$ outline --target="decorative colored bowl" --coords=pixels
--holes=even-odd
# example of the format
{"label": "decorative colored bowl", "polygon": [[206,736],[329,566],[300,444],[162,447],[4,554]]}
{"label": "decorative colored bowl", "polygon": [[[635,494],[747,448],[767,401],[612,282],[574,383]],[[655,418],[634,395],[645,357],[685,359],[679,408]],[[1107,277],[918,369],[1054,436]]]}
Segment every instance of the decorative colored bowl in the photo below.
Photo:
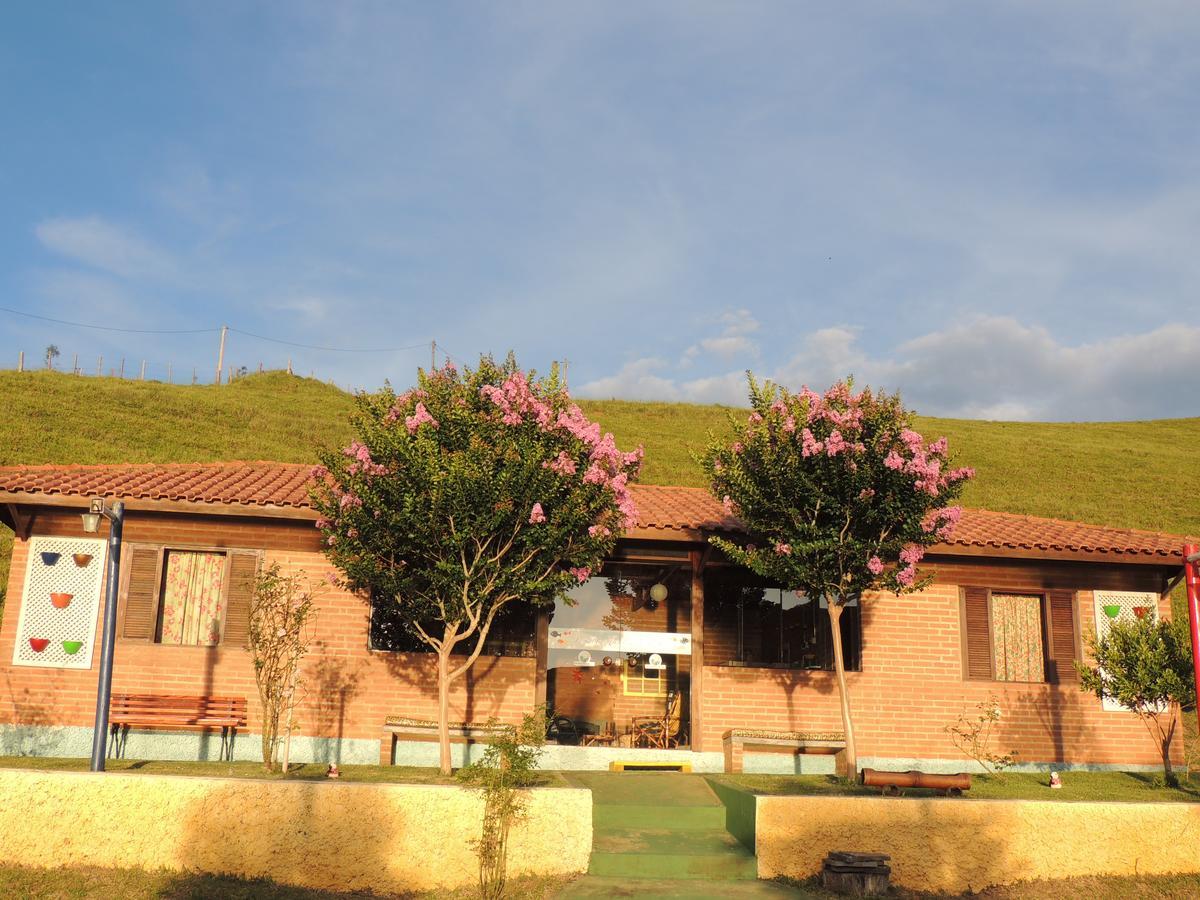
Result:
{"label": "decorative colored bowl", "polygon": [[1110,619],[1116,619],[1120,613],[1120,605],[1103,605],[1103,610]]}
{"label": "decorative colored bowl", "polygon": [[82,568],[87,567],[93,558],[93,554],[81,553],[73,554],[73,559],[77,567]]}
{"label": "decorative colored bowl", "polygon": [[63,650],[69,655],[75,655],[81,648],[84,642],[80,641],[63,641],[62,644]]}
{"label": "decorative colored bowl", "polygon": [[47,648],[50,642],[48,638],[29,638],[29,643],[31,648],[34,652],[41,653]]}
{"label": "decorative colored bowl", "polygon": [[48,566],[52,566],[56,564],[61,557],[61,553],[55,552],[43,551],[40,555],[44,564]]}
{"label": "decorative colored bowl", "polygon": [[1138,619],[1142,619],[1146,616],[1149,611],[1149,607],[1145,606],[1135,606],[1133,609],[1134,614]]}
{"label": "decorative colored bowl", "polygon": [[50,594],[51,604],[57,609],[64,609],[68,607],[73,598],[73,594],[67,593],[59,593],[55,592]]}

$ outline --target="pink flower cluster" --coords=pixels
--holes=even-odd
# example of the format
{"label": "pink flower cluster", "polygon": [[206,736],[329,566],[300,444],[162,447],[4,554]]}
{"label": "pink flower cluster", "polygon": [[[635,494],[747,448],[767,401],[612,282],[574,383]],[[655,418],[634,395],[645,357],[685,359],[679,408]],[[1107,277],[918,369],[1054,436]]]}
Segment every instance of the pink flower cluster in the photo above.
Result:
{"label": "pink flower cluster", "polygon": [[525,373],[518,371],[507,377],[500,386],[486,385],[480,389],[480,396],[491,401],[501,410],[503,423],[510,425],[521,425],[527,416],[534,420],[543,428],[548,427],[554,418],[552,408],[534,393]]}
{"label": "pink flower cluster", "polygon": [[879,557],[873,555],[868,559],[867,568],[870,573],[874,575],[879,575],[884,570],[884,565]]}
{"label": "pink flower cluster", "polygon": [[903,586],[910,586],[914,583],[916,575],[916,565],[923,558],[925,551],[920,545],[907,545],[899,554],[900,562],[904,564],[896,573],[896,581]]}
{"label": "pink flower cluster", "polygon": [[362,442],[354,441],[342,453],[353,461],[346,468],[348,474],[353,475],[361,473],[369,477],[383,475],[388,472],[387,467],[374,462],[369,449]]}
{"label": "pink flower cluster", "polygon": [[958,506],[950,506],[939,509],[931,510],[926,516],[921,528],[927,533],[935,533],[940,540],[948,540],[951,536],[962,515],[962,508]]}
{"label": "pink flower cluster", "polygon": [[606,525],[593,525],[589,527],[588,531],[589,537],[605,539],[611,535],[611,531]]}
{"label": "pink flower cluster", "polygon": [[591,574],[591,569],[584,567],[573,567],[568,570],[581,584],[589,578]]}
{"label": "pink flower cluster", "polygon": [[363,504],[361,498],[352,493],[343,493],[339,499],[339,509],[343,511],[354,508],[361,508]]}
{"label": "pink flower cluster", "polygon": [[551,461],[543,461],[542,466],[560,475],[564,476],[574,474],[577,470],[577,465],[574,459],[564,450],[559,453],[555,460]]}
{"label": "pink flower cluster", "polygon": [[384,419],[386,423],[391,424],[404,417],[408,405],[414,398],[421,400],[428,398],[428,393],[422,389],[415,388],[407,391],[397,396],[392,406],[389,410]]}
{"label": "pink flower cluster", "polygon": [[546,522],[546,517],[541,504],[534,502],[529,520],[529,524],[540,524]]}
{"label": "pink flower cluster", "polygon": [[774,549],[776,554],[782,556],[789,556],[792,551],[790,544],[782,542],[777,542]]}
{"label": "pink flower cluster", "polygon": [[425,407],[422,402],[418,402],[413,414],[405,418],[405,425],[410,435],[414,435],[421,425],[428,424],[435,429],[439,427],[438,423]]}

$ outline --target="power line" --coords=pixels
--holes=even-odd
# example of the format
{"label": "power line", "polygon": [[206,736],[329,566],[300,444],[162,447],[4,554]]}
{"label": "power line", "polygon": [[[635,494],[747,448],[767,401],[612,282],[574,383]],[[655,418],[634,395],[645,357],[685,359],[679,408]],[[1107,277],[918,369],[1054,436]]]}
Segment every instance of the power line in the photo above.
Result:
{"label": "power line", "polygon": [[249,332],[229,326],[229,331],[246,336],[279,344],[305,349],[333,352],[360,353],[389,353],[426,347],[428,342],[398,347],[386,348],[343,348],[304,344],[265,336]]}
{"label": "power line", "polygon": [[28,318],[75,327],[111,332],[138,334],[188,334],[211,333],[218,332],[219,328],[213,328],[178,330],[155,330],[122,328],[75,322],[37,315],[6,307],[0,306],[0,311],[3,311]]}

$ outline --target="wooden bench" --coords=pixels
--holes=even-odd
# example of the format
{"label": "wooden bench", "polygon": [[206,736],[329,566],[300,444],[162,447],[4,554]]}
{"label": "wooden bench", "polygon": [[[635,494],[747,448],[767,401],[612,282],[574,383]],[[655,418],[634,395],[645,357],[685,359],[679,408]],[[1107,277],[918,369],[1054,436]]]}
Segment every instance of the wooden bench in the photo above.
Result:
{"label": "wooden bench", "polygon": [[115,756],[122,757],[130,728],[172,728],[209,730],[220,728],[222,733],[221,759],[232,759],[234,738],[237,728],[245,726],[247,719],[247,698],[116,693],[112,696],[110,704],[110,724],[113,731]]}
{"label": "wooden bench", "polygon": [[[380,764],[386,766],[394,765],[395,747],[398,740],[414,740],[436,741],[438,736],[438,723],[434,721],[417,719],[401,716],[389,716],[384,722],[380,753]],[[451,743],[473,743],[486,740],[495,734],[503,725],[490,726],[486,724],[472,723],[450,723],[448,727]]]}
{"label": "wooden bench", "polygon": [[751,729],[732,729],[723,734],[723,746],[725,761],[725,773],[743,772],[743,753],[747,747],[793,750],[797,753],[811,753],[836,756],[839,774],[845,763],[844,752],[846,745],[844,734],[837,732],[806,732],[774,731]]}

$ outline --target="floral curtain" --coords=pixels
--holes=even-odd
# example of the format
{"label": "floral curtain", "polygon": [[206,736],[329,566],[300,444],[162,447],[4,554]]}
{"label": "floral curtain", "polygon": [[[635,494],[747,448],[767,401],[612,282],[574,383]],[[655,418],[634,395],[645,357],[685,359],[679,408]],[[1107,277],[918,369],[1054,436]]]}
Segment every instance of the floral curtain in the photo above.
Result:
{"label": "floral curtain", "polygon": [[162,611],[161,642],[165,644],[210,646],[219,643],[222,613],[222,598],[225,573],[225,555],[221,553],[170,551],[166,556]]}
{"label": "floral curtain", "polygon": [[1004,681],[1035,682],[1045,681],[1045,674],[1042,642],[1041,597],[1034,595],[992,594],[992,626],[995,657],[995,679]]}

